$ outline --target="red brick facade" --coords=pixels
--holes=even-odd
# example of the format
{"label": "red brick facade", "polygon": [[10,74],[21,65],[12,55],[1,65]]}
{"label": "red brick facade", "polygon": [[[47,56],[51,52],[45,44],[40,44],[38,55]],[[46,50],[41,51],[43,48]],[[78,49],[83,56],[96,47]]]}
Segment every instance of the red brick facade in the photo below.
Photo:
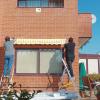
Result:
{"label": "red brick facade", "polygon": [[[63,39],[71,37],[73,37],[76,44],[75,54],[74,69],[74,73],[78,83],[79,70],[78,63],[78,51],[81,39],[82,38],[90,38],[91,36],[91,15],[89,14],[78,14],[78,0],[64,0],[64,8],[41,8],[41,12],[36,12],[36,8],[25,8],[17,7],[17,0],[1,0],[0,3],[0,37],[3,39],[0,39],[0,71],[2,66],[3,69],[4,54],[4,50],[2,48],[3,41],[5,36],[7,35],[13,37],[14,37],[17,39],[60,39],[58,38]],[[44,89],[46,88],[49,81],[48,82],[48,77],[45,75],[34,75],[32,76],[28,75],[20,76],[22,75],[17,76],[15,73],[14,77],[14,81],[15,81],[20,84],[20,83],[25,87],[30,87]],[[53,89],[57,89],[58,87],[57,85],[59,80],[58,76],[49,76],[51,82],[53,82]],[[16,67],[15,64],[14,67]]]}

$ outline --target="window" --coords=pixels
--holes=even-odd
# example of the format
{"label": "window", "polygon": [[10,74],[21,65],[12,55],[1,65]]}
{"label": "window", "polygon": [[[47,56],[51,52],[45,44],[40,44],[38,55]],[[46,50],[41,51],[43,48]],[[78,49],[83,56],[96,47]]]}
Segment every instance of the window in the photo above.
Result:
{"label": "window", "polygon": [[64,7],[64,0],[18,0],[18,6],[21,7],[53,7],[60,8]]}
{"label": "window", "polygon": [[17,50],[16,66],[16,73],[50,73],[48,74],[62,73],[62,60],[61,62],[62,55],[61,51],[58,49],[37,49],[27,50],[21,49],[23,50]]}
{"label": "window", "polygon": [[49,7],[64,7],[64,0],[49,0]]}
{"label": "window", "polygon": [[17,50],[17,54],[16,65],[16,73],[36,73],[37,71],[37,51],[35,50]]}

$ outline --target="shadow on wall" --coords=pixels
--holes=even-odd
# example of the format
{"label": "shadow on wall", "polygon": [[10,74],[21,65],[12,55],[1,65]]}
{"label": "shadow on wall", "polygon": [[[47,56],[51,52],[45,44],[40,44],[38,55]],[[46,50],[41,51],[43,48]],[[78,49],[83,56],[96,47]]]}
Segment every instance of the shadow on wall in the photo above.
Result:
{"label": "shadow on wall", "polygon": [[48,74],[52,76],[52,82],[50,82],[49,76],[48,78],[49,82],[51,85],[53,91],[56,91],[58,88],[58,84],[60,81],[60,77],[62,76],[60,76],[62,73],[62,54],[61,50],[55,50],[54,54],[53,55],[50,60],[49,65],[49,67]]}

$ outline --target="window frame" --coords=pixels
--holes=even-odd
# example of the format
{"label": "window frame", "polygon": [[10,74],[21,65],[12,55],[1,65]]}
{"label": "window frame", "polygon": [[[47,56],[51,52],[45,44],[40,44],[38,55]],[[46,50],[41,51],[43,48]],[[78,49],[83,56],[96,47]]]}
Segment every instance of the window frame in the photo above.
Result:
{"label": "window frame", "polygon": [[[16,74],[16,75],[48,75],[48,73],[38,73],[40,69],[40,65],[39,64],[40,64],[40,60],[38,64],[37,72],[38,71],[37,73],[16,73],[16,62],[17,62],[16,59],[17,58],[17,50],[21,50],[22,49],[22,50],[25,50],[26,49],[26,50],[34,49],[35,50],[36,49],[36,50],[39,49],[39,53],[40,53],[40,49],[54,49],[55,50],[57,49],[57,50],[61,50],[61,46],[60,45],[49,45],[49,46],[45,45],[42,46],[42,45],[15,45],[15,70],[14,70],[14,74]],[[58,76],[61,75],[61,73],[52,73],[50,75],[58,75]],[[40,55],[40,54],[39,54]],[[39,69],[38,68],[39,68]]]}
{"label": "window frame", "polygon": [[[60,3],[62,1],[62,6],[61,5],[57,7],[58,6],[50,6],[49,2],[50,4],[50,0],[48,0],[48,6],[36,6],[37,7],[33,6],[29,6],[29,7],[27,5],[27,1],[29,0],[17,0],[17,6],[18,8],[64,8],[64,0],[62,0],[61,1],[59,0]],[[19,1],[25,1],[25,6],[21,7],[23,6],[19,6]],[[41,5],[41,0],[40,1],[40,5]]]}

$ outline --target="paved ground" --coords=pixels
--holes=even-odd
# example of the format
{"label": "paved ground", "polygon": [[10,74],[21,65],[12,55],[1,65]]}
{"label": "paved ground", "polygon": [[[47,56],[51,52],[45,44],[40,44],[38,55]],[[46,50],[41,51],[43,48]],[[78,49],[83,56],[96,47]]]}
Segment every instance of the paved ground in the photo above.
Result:
{"label": "paved ground", "polygon": [[95,98],[81,98],[83,99],[79,99],[82,100],[98,100]]}
{"label": "paved ground", "polygon": [[97,100],[96,97],[87,97],[85,98],[81,98],[81,100]]}

